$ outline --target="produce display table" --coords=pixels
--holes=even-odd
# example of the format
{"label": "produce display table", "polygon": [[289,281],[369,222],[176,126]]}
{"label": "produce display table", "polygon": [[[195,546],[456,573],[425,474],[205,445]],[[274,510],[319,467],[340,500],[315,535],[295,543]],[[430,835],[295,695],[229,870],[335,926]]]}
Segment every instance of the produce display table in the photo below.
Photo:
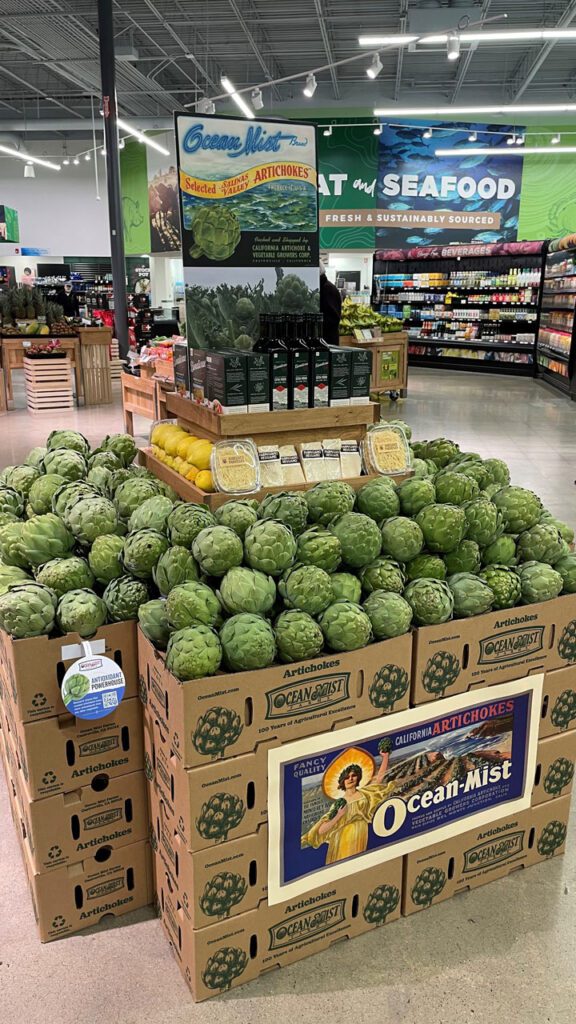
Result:
{"label": "produce display table", "polygon": [[[2,357],[2,365],[5,376],[6,397],[8,402],[13,401],[12,373],[15,369],[24,369],[25,345],[25,341],[31,344],[40,344],[51,340],[51,336],[42,337],[31,335],[26,335],[19,337],[2,337],[1,341]],[[80,338],[76,337],[63,337],[58,339],[60,343],[59,348],[69,354],[71,366],[74,372],[76,387],[76,400],[83,396],[83,387],[81,367]]]}
{"label": "produce display table", "polygon": [[340,337],[340,345],[362,348],[372,352],[372,368],[370,388],[371,393],[399,393],[400,397],[405,397],[407,392],[408,358],[408,333],[404,331],[397,331],[383,334],[371,340],[359,340],[353,335],[344,336]]}
{"label": "produce display table", "polygon": [[165,380],[158,380],[153,377],[147,378],[138,377],[127,373],[122,373],[121,377],[124,424],[127,433],[134,435],[133,415],[136,414],[152,421],[167,418],[166,403],[169,396],[168,388],[173,387],[173,383]]}

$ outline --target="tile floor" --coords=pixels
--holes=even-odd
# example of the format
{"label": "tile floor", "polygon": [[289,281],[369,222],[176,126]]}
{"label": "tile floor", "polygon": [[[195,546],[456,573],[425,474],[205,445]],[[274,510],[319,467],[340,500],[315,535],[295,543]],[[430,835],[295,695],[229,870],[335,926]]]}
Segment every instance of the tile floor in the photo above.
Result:
{"label": "tile floor", "polygon": [[[63,941],[41,946],[38,939],[2,779],[0,786],[0,1021],[4,1024],[149,1024],[257,1024],[274,1020],[280,1024],[298,1019],[413,1024],[491,1024],[505,1016],[513,1024],[532,1021],[573,1024],[576,999],[576,846],[563,858],[522,872],[334,948],[204,1004],[194,1006],[152,911],[143,911]],[[411,423],[416,437],[445,435],[458,439],[464,448],[502,457],[510,464],[515,481],[534,488],[553,512],[575,524],[574,487],[576,464],[575,405],[528,380],[423,370],[411,374],[409,397],[395,411]],[[54,417],[30,417],[21,410],[0,419],[0,466],[14,463],[56,426],[78,427],[94,442],[107,432],[123,428],[118,403],[114,407],[66,412]],[[144,437],[147,424],[141,420],[137,427]]]}

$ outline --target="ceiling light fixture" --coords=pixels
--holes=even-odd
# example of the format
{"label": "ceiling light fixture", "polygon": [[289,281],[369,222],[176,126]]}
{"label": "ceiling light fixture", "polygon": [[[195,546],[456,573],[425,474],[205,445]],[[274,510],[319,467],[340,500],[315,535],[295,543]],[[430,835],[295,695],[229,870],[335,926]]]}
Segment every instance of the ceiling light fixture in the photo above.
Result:
{"label": "ceiling light fixture", "polygon": [[373,111],[374,116],[386,118],[400,116],[410,117],[419,116],[432,118],[443,116],[475,115],[479,114],[510,115],[529,113],[543,114],[550,113],[576,113],[576,103],[562,103],[556,104],[495,105],[454,107],[448,104],[437,107],[395,107],[377,108]]}
{"label": "ceiling light fixture", "polygon": [[373,57],[371,65],[366,69],[366,73],[370,79],[375,79],[382,70],[383,66],[378,53],[375,53]]}
{"label": "ceiling light fixture", "polygon": [[382,125],[377,125],[374,129],[373,134],[377,136],[381,135],[383,130],[383,129]]}
{"label": "ceiling light fixture", "polygon": [[423,131],[422,136],[423,139],[428,139],[432,138],[433,133],[432,129],[429,127]]}
{"label": "ceiling light fixture", "polygon": [[131,136],[135,138],[142,143],[147,145],[164,155],[169,156],[170,152],[168,149],[158,143],[153,139],[145,135],[137,129],[118,117],[117,122],[118,127],[125,131]]}
{"label": "ceiling light fixture", "polygon": [[58,171],[61,169],[60,165],[37,157],[32,156],[24,152],[19,151],[3,145],[0,145],[0,152],[13,157],[19,158],[29,164],[34,164],[46,167],[53,170]]}
{"label": "ceiling light fixture", "polygon": [[525,137],[523,134],[519,134],[516,138],[515,142],[517,146],[523,146],[525,143]]}
{"label": "ceiling light fixture", "polygon": [[245,116],[250,119],[254,118],[254,112],[241,95],[237,92],[232,83],[226,76],[221,76],[221,85],[230,96]]}
{"label": "ceiling light fixture", "polygon": [[472,143],[477,142],[478,138],[478,134],[476,131],[472,131],[469,135],[468,137],[468,141]]}
{"label": "ceiling light fixture", "polygon": [[78,166],[80,162],[78,158],[75,158],[73,161],[73,165],[76,166]]}
{"label": "ceiling light fixture", "polygon": [[447,39],[447,59],[450,61],[455,61],[460,58],[461,48],[461,43],[460,36],[456,33],[449,33]]}
{"label": "ceiling light fixture", "polygon": [[34,167],[32,163],[27,163],[24,167],[24,178],[35,178],[35,171]]}
{"label": "ceiling light fixture", "polygon": [[506,139],[506,143],[509,147],[516,144],[516,136],[517,135],[513,134]]}
{"label": "ceiling light fixture", "polygon": [[323,134],[325,137],[329,137],[333,134],[333,130],[332,126],[328,126],[328,127],[324,129]]}
{"label": "ceiling light fixture", "polygon": [[[572,40],[576,38],[576,29],[528,29],[522,30],[464,31],[459,33],[460,41],[464,43],[486,43],[522,41]],[[393,46],[405,46],[415,42],[427,45],[446,45],[450,33],[439,33],[423,36],[399,34],[362,36],[357,40],[361,47],[370,48],[388,45]]]}
{"label": "ceiling light fixture", "polygon": [[317,87],[317,83],[315,75],[313,73],[309,73],[306,78],[305,85],[303,91],[304,95],[308,98],[311,98],[314,94]]}
{"label": "ceiling light fixture", "polygon": [[418,35],[396,34],[390,35],[366,36],[361,36],[358,41],[360,46],[370,48],[381,46],[394,45],[408,45],[417,41]]}
{"label": "ceiling light fixture", "polygon": [[251,103],[255,110],[259,110],[263,108],[264,102],[262,97],[262,93],[260,88],[257,87],[252,90],[251,95]]}
{"label": "ceiling light fixture", "polygon": [[125,143],[124,139],[120,139],[118,143],[118,146],[119,150],[123,150],[125,147]]}
{"label": "ceiling light fixture", "polygon": [[555,146],[561,143],[561,135],[558,133],[552,137],[550,141],[552,146],[553,145]]}
{"label": "ceiling light fixture", "polygon": [[215,114],[215,105],[213,101],[208,98],[204,97],[197,101],[196,106],[196,112],[200,114]]}
{"label": "ceiling light fixture", "polygon": [[91,158],[91,156],[89,152],[87,152],[84,156],[84,160],[87,162],[89,162]]}
{"label": "ceiling light fixture", "polygon": [[67,158],[63,159],[63,165],[65,166],[69,166],[70,162],[71,161]]}
{"label": "ceiling light fixture", "polygon": [[504,155],[508,157],[513,155],[522,156],[526,154],[534,155],[550,153],[576,153],[576,146],[556,146],[552,147],[547,146],[537,147],[527,147],[508,149],[502,147],[486,148],[488,147],[470,148],[472,147],[453,149],[437,149],[434,154],[438,157],[458,156],[463,156],[467,157],[471,155],[487,156],[496,157]]}

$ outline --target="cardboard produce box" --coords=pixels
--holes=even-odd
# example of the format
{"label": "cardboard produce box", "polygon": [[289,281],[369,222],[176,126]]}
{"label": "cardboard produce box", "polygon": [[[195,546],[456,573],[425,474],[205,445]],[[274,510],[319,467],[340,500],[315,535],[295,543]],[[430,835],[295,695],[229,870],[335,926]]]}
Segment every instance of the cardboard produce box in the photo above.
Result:
{"label": "cardboard produce box", "polygon": [[92,721],[77,719],[68,713],[24,725],[16,719],[11,701],[3,704],[2,711],[9,742],[16,754],[19,768],[29,799],[34,799],[72,791],[96,776],[114,777],[141,770],[143,766],[142,707],[138,698],[123,700],[114,712],[106,717]]}
{"label": "cardboard produce box", "polygon": [[[520,678],[536,672],[565,669],[568,664],[574,666],[573,673],[576,681],[576,595],[565,595],[554,600],[484,614],[466,619],[453,620],[437,626],[421,627],[415,630],[411,702],[415,705],[485,686]],[[573,717],[576,723],[576,704]]]}
{"label": "cardboard produce box", "polygon": [[138,630],[141,697],[153,716],[157,718],[178,760],[186,768],[205,765],[218,758],[230,758],[255,750],[260,743],[279,743],[341,727],[407,708],[412,652],[412,634],[406,634],[394,639],[372,644],[359,652],[321,655],[314,659],[252,672],[223,674],[181,683],[166,669],[164,657]]}
{"label": "cardboard produce box", "polygon": [[537,761],[532,799],[532,804],[535,806],[562,796],[569,796],[572,792],[576,759],[576,730],[563,734],[539,740],[537,751]]}
{"label": "cardboard produce box", "polygon": [[157,877],[157,895],[163,925],[182,973],[196,1001],[201,1001],[249,981],[269,970],[292,963],[327,949],[336,942],[353,937],[399,918],[399,894],[402,883],[402,863],[399,859],[376,868],[361,872],[332,886],[314,889],[301,900],[271,907],[264,904],[231,919],[225,919],[198,930],[193,929],[168,875]]}
{"label": "cardboard produce box", "polygon": [[[72,661],[84,654],[79,634],[68,634],[63,637],[50,638],[46,636],[16,640],[0,629],[0,691],[3,701],[12,701],[15,717],[26,723],[63,714],[66,710],[61,695],[61,684],[66,670]],[[95,653],[103,654],[115,661],[123,670],[126,684],[125,696],[129,698],[138,696],[138,676],[136,630],[136,622],[126,621],[101,627],[90,642]],[[76,648],[76,653],[67,651],[63,648]]]}
{"label": "cardboard produce box", "polygon": [[405,856],[402,913],[406,916],[427,908],[433,903],[441,902],[461,892],[478,887],[517,870],[562,854],[565,850],[567,829],[570,807],[570,796],[565,796],[500,820],[491,825],[466,832],[456,837]]}
{"label": "cardboard produce box", "polygon": [[541,714],[539,734],[541,738],[557,735],[570,730],[576,730],[576,665],[546,672],[544,679],[543,701]]}

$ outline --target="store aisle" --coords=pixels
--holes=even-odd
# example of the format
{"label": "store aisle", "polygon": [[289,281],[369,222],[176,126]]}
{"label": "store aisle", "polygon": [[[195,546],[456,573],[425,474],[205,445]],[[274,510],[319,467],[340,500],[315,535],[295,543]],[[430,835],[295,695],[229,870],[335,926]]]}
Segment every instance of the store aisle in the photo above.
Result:
{"label": "store aisle", "polygon": [[[257,1024],[274,1020],[280,1024],[302,1017],[302,997],[306,1000],[305,1019],[400,1024],[491,1024],[502,1016],[502,993],[506,994],[507,1017],[512,1024],[535,1020],[572,1024],[575,994],[576,930],[576,845],[569,845],[566,857],[523,871],[334,948],[204,1004],[194,1005],[151,909],[51,944],[40,946],[2,778],[0,782],[0,1018],[4,1024],[107,1024],[111,1019],[119,1024],[212,1024]],[[388,411],[411,422],[415,437],[451,436],[465,448],[506,459],[517,482],[535,488],[552,511],[575,525],[574,484],[576,461],[573,405],[527,380],[422,370],[411,374],[409,399]],[[108,432],[123,429],[119,403],[112,407],[64,412],[51,420],[16,412],[0,419],[0,465],[13,464],[54,426],[76,427],[94,441]],[[149,426],[142,420],[137,424],[143,440]],[[482,445],[475,433],[482,429]]]}

